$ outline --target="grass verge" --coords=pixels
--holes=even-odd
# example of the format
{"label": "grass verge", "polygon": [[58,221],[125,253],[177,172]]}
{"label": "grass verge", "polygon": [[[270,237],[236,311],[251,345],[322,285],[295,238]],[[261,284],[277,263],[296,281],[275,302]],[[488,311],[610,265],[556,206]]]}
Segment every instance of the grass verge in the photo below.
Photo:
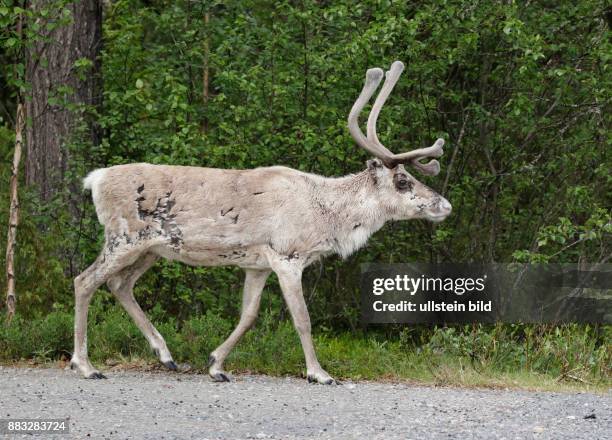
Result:
{"label": "grass verge", "polygon": [[[521,326],[499,325],[490,327],[472,326],[428,329],[402,328],[391,334],[375,329],[367,332],[315,333],[314,340],[321,363],[334,377],[355,380],[376,380],[405,381],[422,384],[443,386],[520,388],[538,390],[602,392],[612,387],[611,368],[610,326],[598,329],[588,326]],[[303,375],[305,367],[299,340],[290,322],[282,321],[271,315],[264,315],[236,347],[226,362],[228,371],[259,373],[271,375]],[[40,365],[69,359],[72,348],[73,312],[56,310],[43,317],[27,320],[17,316],[10,325],[0,325],[0,363],[33,362]],[[128,316],[116,306],[93,307],[90,314],[89,345],[91,360],[104,368],[115,365],[148,367],[156,362],[143,336]],[[176,361],[189,363],[195,372],[205,371],[209,353],[227,337],[234,326],[234,322],[210,312],[179,324],[171,319],[152,319],[164,337]]]}

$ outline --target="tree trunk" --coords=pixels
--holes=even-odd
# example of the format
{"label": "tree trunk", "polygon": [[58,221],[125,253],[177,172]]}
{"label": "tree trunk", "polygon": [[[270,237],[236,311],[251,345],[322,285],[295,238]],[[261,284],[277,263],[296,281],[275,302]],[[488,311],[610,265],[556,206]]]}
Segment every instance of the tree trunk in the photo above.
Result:
{"label": "tree trunk", "polygon": [[[27,152],[25,176],[27,184],[37,185],[43,200],[49,201],[60,188],[68,165],[68,152],[65,144],[73,140],[76,126],[88,113],[82,105],[97,107],[101,104],[101,66],[99,57],[102,33],[102,6],[100,0],[83,0],[70,3],[66,6],[72,13],[72,21],[48,31],[47,25],[56,22],[62,11],[57,11],[42,18],[35,13],[43,8],[54,10],[56,3],[52,0],[34,0],[29,3],[29,8],[35,11],[34,18],[39,24],[41,37],[29,43],[26,54],[26,80],[31,87],[30,99],[25,101],[28,120],[26,132]],[[101,135],[99,127],[93,120],[85,120],[86,126],[84,143],[88,146],[99,144]],[[75,67],[75,61],[85,59],[92,63],[91,68],[85,71]]]}
{"label": "tree trunk", "polygon": [[17,107],[15,126],[15,147],[10,182],[10,205],[8,231],[7,241],[6,258],[7,292],[6,302],[7,308],[7,321],[10,322],[15,313],[16,295],[15,288],[14,254],[16,243],[16,230],[18,225],[19,219],[18,184],[18,174],[22,151],[23,131],[25,120],[23,106],[20,102]]}

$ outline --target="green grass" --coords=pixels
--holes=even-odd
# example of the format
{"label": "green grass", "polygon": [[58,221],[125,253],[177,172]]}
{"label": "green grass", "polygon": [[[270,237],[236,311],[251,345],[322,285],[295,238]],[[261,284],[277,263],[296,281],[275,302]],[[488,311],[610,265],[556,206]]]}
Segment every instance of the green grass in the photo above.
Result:
{"label": "green grass", "polygon": [[[453,386],[506,387],[548,390],[602,391],[612,386],[611,369],[610,325],[598,330],[588,326],[571,325],[562,327],[497,325],[491,327],[469,326],[429,329],[405,328],[391,334],[383,329],[352,333],[315,332],[314,339],[321,365],[334,377],[357,380],[397,380],[434,385]],[[231,372],[249,372],[273,375],[303,375],[305,368],[301,346],[291,323],[265,314],[235,348],[225,364]],[[41,364],[69,358],[72,347],[73,315],[68,311],[56,310],[40,318],[25,320],[18,315],[10,325],[0,325],[0,362],[11,363],[31,360]],[[95,305],[90,313],[89,348],[92,361],[106,369],[105,364],[145,365],[157,363],[146,341],[130,318],[117,306],[103,307]],[[176,361],[190,363],[196,372],[205,370],[209,354],[231,333],[234,323],[213,313],[209,312],[183,322],[180,326],[173,320],[154,319],[156,325],[165,338]]]}

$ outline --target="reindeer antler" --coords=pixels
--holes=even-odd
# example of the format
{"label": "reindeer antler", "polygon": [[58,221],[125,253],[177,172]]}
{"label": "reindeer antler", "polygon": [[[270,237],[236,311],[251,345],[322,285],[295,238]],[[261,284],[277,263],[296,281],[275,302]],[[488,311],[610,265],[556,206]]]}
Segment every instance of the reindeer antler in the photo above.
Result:
{"label": "reindeer antler", "polygon": [[439,162],[435,159],[425,164],[419,162],[422,158],[433,157],[440,157],[443,153],[444,139],[438,139],[431,147],[419,149],[399,154],[394,154],[379,141],[376,131],[376,124],[380,111],[399,78],[404,68],[402,61],[395,61],[386,73],[383,86],[376,99],[368,118],[367,127],[367,139],[363,134],[358,125],[358,116],[373,94],[382,79],[382,69],[376,68],[367,70],[365,84],[349,115],[348,124],[350,133],[357,144],[381,160],[389,168],[393,168],[399,164],[404,164],[408,162],[424,174],[437,175],[440,170]]}
{"label": "reindeer antler", "polygon": [[348,121],[348,125],[349,131],[358,145],[373,155],[377,157],[382,153],[377,146],[370,143],[363,134],[358,124],[358,118],[363,108],[368,102],[380,83],[384,75],[383,69],[378,68],[367,69],[365,83],[361,92],[354,104],[349,114]]}

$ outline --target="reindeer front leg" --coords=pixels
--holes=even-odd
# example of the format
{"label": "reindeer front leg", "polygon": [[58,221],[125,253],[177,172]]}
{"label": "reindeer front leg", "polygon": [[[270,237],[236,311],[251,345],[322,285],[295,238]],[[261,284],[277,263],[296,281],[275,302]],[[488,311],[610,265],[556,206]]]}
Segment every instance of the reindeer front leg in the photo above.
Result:
{"label": "reindeer front leg", "polygon": [[306,304],[303,295],[301,278],[303,269],[299,261],[292,261],[286,257],[272,267],[278,276],[284,298],[293,320],[294,325],[300,338],[305,357],[307,372],[307,377],[309,382],[316,382],[329,385],[337,383],[320,365],[315,352],[311,334],[311,324]]}
{"label": "reindeer front leg", "polygon": [[228,354],[240,339],[253,325],[258,314],[262,292],[266,281],[270,273],[270,270],[253,270],[247,269],[246,273],[242,306],[240,321],[227,340],[212,352],[209,359],[209,374],[215,381],[220,382],[230,381],[229,377],[225,372],[223,368],[223,364]]}

